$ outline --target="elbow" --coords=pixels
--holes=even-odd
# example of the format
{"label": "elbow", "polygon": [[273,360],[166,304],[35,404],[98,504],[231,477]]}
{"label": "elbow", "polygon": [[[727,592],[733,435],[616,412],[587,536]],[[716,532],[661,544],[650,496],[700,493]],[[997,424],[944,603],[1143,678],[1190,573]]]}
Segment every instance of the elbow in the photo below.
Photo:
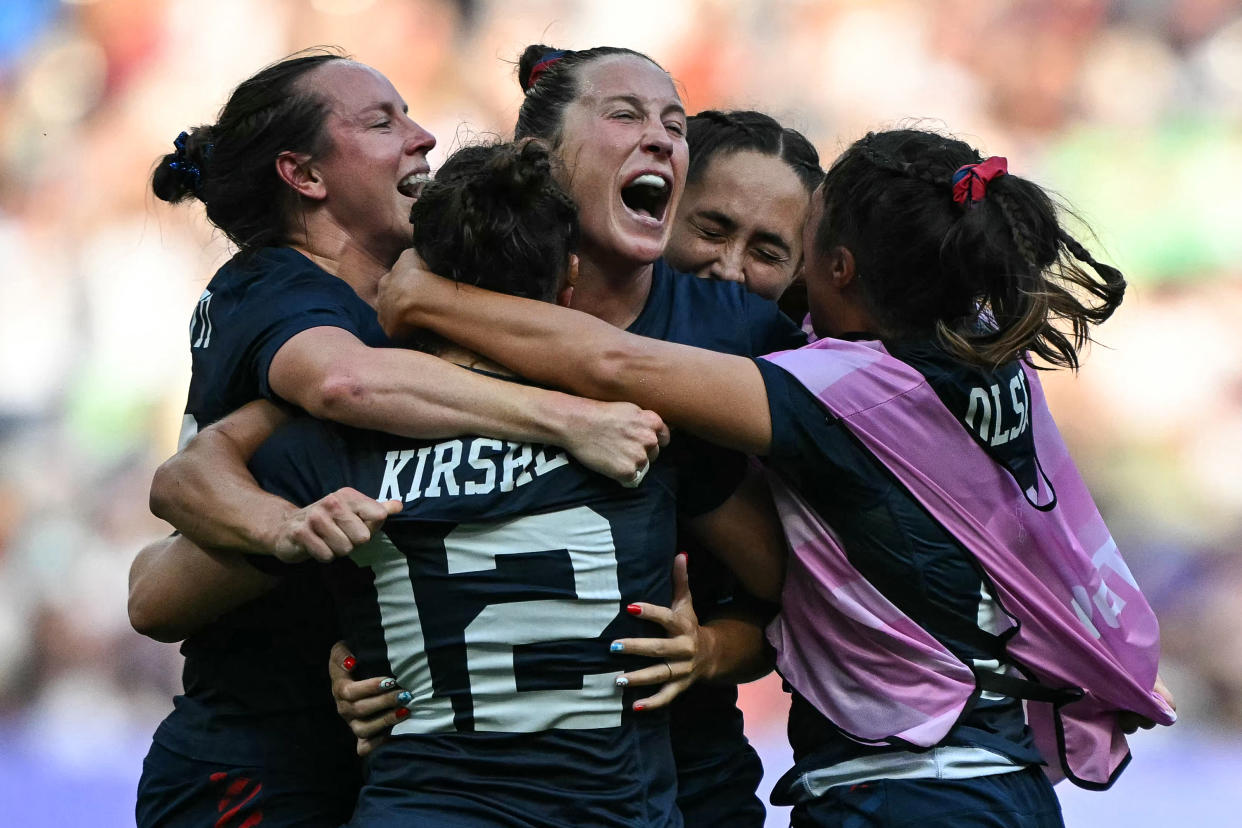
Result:
{"label": "elbow", "polygon": [[579,390],[588,396],[608,400],[624,400],[629,398],[635,382],[642,372],[642,358],[638,351],[623,343],[607,346],[588,358],[584,373],[587,387]]}
{"label": "elbow", "polygon": [[158,518],[170,522],[174,509],[174,494],[178,485],[178,474],[177,470],[179,454],[159,465],[154,474],[149,495],[149,508],[152,514]]}
{"label": "elbow", "polygon": [[127,607],[129,620],[132,628],[141,635],[163,643],[175,643],[184,639],[188,633],[164,613],[160,612],[157,602],[153,601],[139,588],[130,590]]}
{"label": "elbow", "polygon": [[365,414],[372,405],[374,395],[371,390],[354,371],[330,371],[311,392],[308,399],[298,401],[306,411],[317,418],[359,426],[366,426]]}

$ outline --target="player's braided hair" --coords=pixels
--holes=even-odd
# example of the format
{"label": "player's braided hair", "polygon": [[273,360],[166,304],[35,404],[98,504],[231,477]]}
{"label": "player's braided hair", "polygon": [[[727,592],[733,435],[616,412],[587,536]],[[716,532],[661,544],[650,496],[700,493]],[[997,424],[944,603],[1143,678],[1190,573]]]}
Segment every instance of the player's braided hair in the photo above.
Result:
{"label": "player's braided hair", "polygon": [[275,62],[237,86],[214,124],[194,127],[179,136],[177,150],[160,158],[152,177],[152,190],[159,199],[175,204],[193,196],[204,203],[208,218],[244,253],[285,241],[289,231],[294,195],[275,172],[274,158],[286,151],[321,154],[331,149],[323,127],[326,103],[300,83],[307,73],[326,63],[348,58],[334,51],[316,50]]}
{"label": "player's braided hair", "polygon": [[469,146],[459,149],[441,166],[434,181],[427,184],[412,208],[413,245],[430,269],[447,278],[514,295],[548,301],[554,300],[570,254],[576,247],[578,235],[577,207],[556,181],[554,156],[545,142],[532,139],[519,142]]}
{"label": "player's braided hair", "polygon": [[[515,129],[515,139],[530,137],[540,138],[555,148],[559,146],[565,109],[580,93],[577,69],[595,60],[614,55],[629,55],[641,58],[662,69],[655,61],[640,52],[620,47],[596,47],[584,50],[556,50],[541,43],[526,47],[519,59],[517,72],[520,85],[525,94]],[[532,72],[536,67],[540,68],[532,80]]]}
{"label": "player's braided hair", "polygon": [[1091,325],[1107,320],[1122,300],[1126,283],[1119,270],[1096,261],[1059,223],[1057,206],[1041,187],[1017,175],[1004,174],[989,181],[984,199],[961,205],[952,198],[954,172],[964,165],[981,163],[980,154],[962,141],[915,129],[870,133],[846,150],[828,170],[824,189],[824,217],[816,231],[816,246],[824,252],[838,245],[848,248],[855,258],[858,290],[886,338],[933,336],[960,359],[992,367],[1029,353],[1052,365],[1076,368]]}
{"label": "player's braided hair", "polygon": [[822,183],[823,173],[818,154],[813,145],[798,131],[784,127],[768,115],[755,111],[728,111],[706,110],[688,118],[687,135],[690,157],[686,182],[693,183],[702,175],[714,157],[741,151],[752,151],[779,158],[787,164],[810,193]]}

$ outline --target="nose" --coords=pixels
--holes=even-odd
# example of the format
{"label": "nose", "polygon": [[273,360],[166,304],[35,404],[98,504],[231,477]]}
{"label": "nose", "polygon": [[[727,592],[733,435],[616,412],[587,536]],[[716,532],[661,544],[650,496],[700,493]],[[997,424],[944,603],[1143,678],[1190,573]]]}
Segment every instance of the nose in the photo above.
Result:
{"label": "nose", "polygon": [[722,246],[716,258],[708,269],[711,278],[723,281],[730,281],[745,284],[746,280],[743,263],[743,252],[740,245],[730,243]]}
{"label": "nose", "polygon": [[428,152],[436,146],[435,136],[416,122],[407,118],[409,125],[409,132],[404,149],[405,153],[411,155]]}
{"label": "nose", "polygon": [[675,141],[664,126],[658,119],[654,119],[648,126],[643,137],[643,146],[646,151],[661,157],[670,157],[674,151]]}

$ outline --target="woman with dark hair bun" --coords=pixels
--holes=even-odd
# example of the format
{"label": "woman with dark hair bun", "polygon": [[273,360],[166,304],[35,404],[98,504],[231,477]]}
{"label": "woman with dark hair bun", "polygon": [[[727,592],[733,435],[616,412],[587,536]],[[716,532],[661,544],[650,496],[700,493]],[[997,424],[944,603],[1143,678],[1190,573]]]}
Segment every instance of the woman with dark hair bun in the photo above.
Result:
{"label": "woman with dark hair bun", "polygon": [[600,399],[626,399],[651,407],[675,426],[765,458],[790,552],[737,570],[757,594],[782,601],[781,613],[767,633],[793,697],[789,733],[797,764],[774,789],[773,802],[794,805],[793,825],[1061,826],[1060,810],[1048,777],[1095,789],[1110,786],[1129,759],[1123,733],[1175,719],[1171,697],[1157,676],[1157,622],[1123,561],[1070,458],[1043,399],[1035,363],[1075,368],[1092,326],[1106,320],[1121,302],[1125,282],[1117,270],[1094,259],[1062,226],[1052,202],[1038,185],[1008,172],[1005,158],[985,158],[961,141],[922,131],[900,130],[866,135],[838,158],[816,193],[804,236],[805,276],[817,343],[756,361],[627,335],[591,318],[445,282],[424,271],[395,271],[384,284],[382,317],[389,332],[421,326],[492,357],[528,377]]}
{"label": "woman with dark hair bun", "polygon": [[792,282],[801,263],[801,233],[812,194],[824,177],[817,151],[803,135],[760,112],[706,110],[688,118],[688,140],[690,155],[686,188],[676,214],[674,229],[665,256],[674,269],[701,277],[740,282],[750,291],[771,300],[779,299]]}
{"label": "woman with dark hair bun", "polygon": [[[186,415],[185,437],[259,398],[348,424],[430,436],[472,432],[564,446],[592,467],[625,482],[637,477],[658,450],[659,419],[632,406],[606,407],[530,386],[515,386],[413,351],[390,348],[372,309],[379,278],[409,244],[409,211],[429,172],[426,156],[436,140],[408,116],[404,101],[381,73],[332,52],[288,58],[263,70],[237,87],[214,124],[183,132],[155,169],[151,185],[159,198],[174,203],[194,198],[204,203],[208,218],[238,247],[238,253],[215,274],[197,305],[190,330],[193,369]],[[131,566],[129,612],[134,629],[162,641],[185,640],[185,691],[157,731],[138,786],[138,825],[199,826],[227,818],[241,824],[335,826],[348,818],[359,782],[349,732],[336,715],[323,665],[336,634],[317,572],[297,570],[276,580],[234,552],[206,552],[198,546],[280,556],[283,560],[330,559],[365,539],[400,503],[382,503],[349,489],[302,509],[237,483],[244,464],[227,465],[253,448],[231,443],[227,431],[203,438],[222,450],[196,477],[174,476],[176,464],[156,473],[151,507],[185,534],[147,546]],[[270,424],[284,417],[274,404],[259,413]]]}

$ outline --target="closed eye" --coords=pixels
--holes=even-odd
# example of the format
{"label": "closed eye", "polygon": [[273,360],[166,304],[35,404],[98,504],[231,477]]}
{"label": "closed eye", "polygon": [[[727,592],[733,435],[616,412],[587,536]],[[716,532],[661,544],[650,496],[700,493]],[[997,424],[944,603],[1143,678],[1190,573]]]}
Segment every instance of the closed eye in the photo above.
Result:
{"label": "closed eye", "polygon": [[760,248],[753,248],[755,254],[765,261],[774,264],[782,264],[789,261],[789,257],[773,251]]}

